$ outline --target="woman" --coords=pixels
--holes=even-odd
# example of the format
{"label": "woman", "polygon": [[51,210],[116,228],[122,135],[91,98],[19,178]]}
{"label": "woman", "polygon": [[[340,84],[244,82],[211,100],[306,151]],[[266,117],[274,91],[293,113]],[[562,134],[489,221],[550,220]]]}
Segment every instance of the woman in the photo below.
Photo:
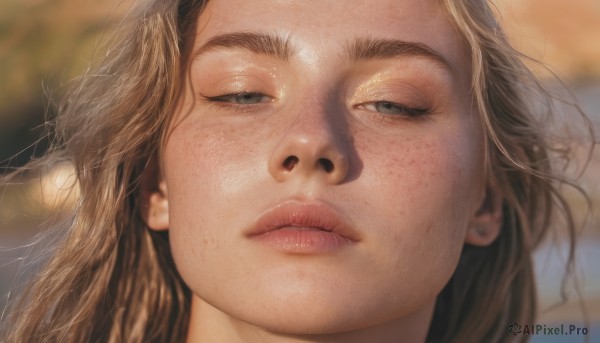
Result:
{"label": "woman", "polygon": [[574,232],[569,209],[555,189],[561,178],[550,169],[547,143],[524,94],[535,91],[535,80],[506,41],[486,1],[410,0],[290,2],[270,0],[142,1],[97,72],[85,76],[64,103],[56,120],[58,142],[45,161],[68,160],[75,165],[81,196],[66,238],[16,311],[10,341],[38,341],[339,342],[508,342],[511,322],[534,322],[535,296],[531,254],[547,230],[550,216],[557,207],[566,211],[570,232]]}

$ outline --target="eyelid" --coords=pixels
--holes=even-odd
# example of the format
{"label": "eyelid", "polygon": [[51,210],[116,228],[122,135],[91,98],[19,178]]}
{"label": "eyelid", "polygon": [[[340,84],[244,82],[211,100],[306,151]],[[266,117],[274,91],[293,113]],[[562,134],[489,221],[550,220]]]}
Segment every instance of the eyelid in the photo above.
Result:
{"label": "eyelid", "polygon": [[[386,116],[397,117],[412,117],[410,118],[424,117],[434,113],[433,108],[427,107],[412,106],[402,103],[393,101],[383,100],[376,100],[360,103],[354,106],[355,108],[359,108]],[[379,104],[390,104],[398,108],[402,113],[385,113],[381,112],[376,109],[370,109],[366,107],[369,105],[376,105]]]}
{"label": "eyelid", "polygon": [[[263,110],[267,106],[276,101],[275,98],[260,92],[243,91],[245,92],[237,92],[221,94],[213,96],[204,95],[198,92],[200,100],[210,106],[220,110],[241,113],[249,113]],[[266,97],[269,101],[262,101],[255,103],[250,103],[246,104],[233,102],[225,100],[223,98],[238,96],[242,94],[257,94]]]}
{"label": "eyelid", "polygon": [[228,103],[236,104],[233,102],[227,101],[227,98],[233,98],[248,95],[254,95],[261,96],[269,100],[267,101],[261,101],[257,103],[247,104],[238,104],[241,105],[250,105],[270,102],[274,102],[274,98],[265,94],[260,92],[247,91],[238,92],[228,93],[212,96],[200,95],[204,98],[209,101]]}
{"label": "eyelid", "polygon": [[369,82],[360,86],[355,89],[354,94],[354,99],[363,99],[371,101],[386,101],[403,104],[408,98],[413,102],[426,103],[428,97],[417,87],[411,84],[386,81],[380,82],[377,81],[373,82]]}
{"label": "eyelid", "polygon": [[[365,113],[376,113],[382,116],[390,117],[390,119],[408,119],[420,117],[423,118],[434,112],[436,101],[434,96],[420,87],[418,81],[411,78],[406,78],[384,72],[365,75],[353,80],[351,100],[353,104],[353,108],[361,110]],[[385,103],[386,103],[392,106],[386,106]]]}
{"label": "eyelid", "polygon": [[193,75],[193,86],[197,93],[201,93],[207,96],[232,94],[246,92],[255,92],[267,95],[280,95],[274,91],[280,88],[280,70],[271,65],[264,65],[258,61],[252,60],[252,61],[236,58],[234,59],[221,56],[219,59],[199,63],[195,62],[195,67]]}

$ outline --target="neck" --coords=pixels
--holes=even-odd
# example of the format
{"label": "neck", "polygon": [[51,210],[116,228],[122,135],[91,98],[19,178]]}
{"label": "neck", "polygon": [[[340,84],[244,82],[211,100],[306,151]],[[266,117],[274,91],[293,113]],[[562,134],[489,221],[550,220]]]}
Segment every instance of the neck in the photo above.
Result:
{"label": "neck", "polygon": [[435,303],[428,304],[417,311],[405,317],[374,326],[351,331],[326,334],[294,334],[274,332],[251,324],[228,315],[194,295],[192,299],[191,314],[187,343],[207,343],[212,342],[251,343],[255,342],[268,343],[319,343],[323,342],[332,343],[340,342],[349,343],[378,342],[394,342],[421,343],[425,342]]}

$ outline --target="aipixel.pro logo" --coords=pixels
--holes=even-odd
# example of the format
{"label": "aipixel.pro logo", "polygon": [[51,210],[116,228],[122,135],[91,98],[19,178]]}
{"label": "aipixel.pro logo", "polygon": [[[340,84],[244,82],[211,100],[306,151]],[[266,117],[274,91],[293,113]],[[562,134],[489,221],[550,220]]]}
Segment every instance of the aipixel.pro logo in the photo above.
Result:
{"label": "aipixel.pro logo", "polygon": [[553,335],[577,335],[575,336],[584,335],[588,335],[589,329],[585,327],[580,327],[573,324],[562,324],[555,326],[551,326],[544,324],[526,324],[522,325],[514,321],[509,327],[509,333],[513,335],[542,335],[546,336]]}

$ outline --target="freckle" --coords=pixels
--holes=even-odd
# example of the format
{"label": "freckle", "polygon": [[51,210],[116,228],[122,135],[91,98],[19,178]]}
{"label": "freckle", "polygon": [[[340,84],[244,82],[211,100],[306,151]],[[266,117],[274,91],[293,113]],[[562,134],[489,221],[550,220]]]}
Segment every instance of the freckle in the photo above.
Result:
{"label": "freckle", "polygon": [[426,229],[425,232],[428,234],[432,233],[433,227],[433,225],[431,224],[429,224]]}
{"label": "freckle", "polygon": [[394,156],[394,157],[388,160],[386,166],[387,169],[394,169],[400,167],[402,162],[401,163],[401,159],[396,156]]}

